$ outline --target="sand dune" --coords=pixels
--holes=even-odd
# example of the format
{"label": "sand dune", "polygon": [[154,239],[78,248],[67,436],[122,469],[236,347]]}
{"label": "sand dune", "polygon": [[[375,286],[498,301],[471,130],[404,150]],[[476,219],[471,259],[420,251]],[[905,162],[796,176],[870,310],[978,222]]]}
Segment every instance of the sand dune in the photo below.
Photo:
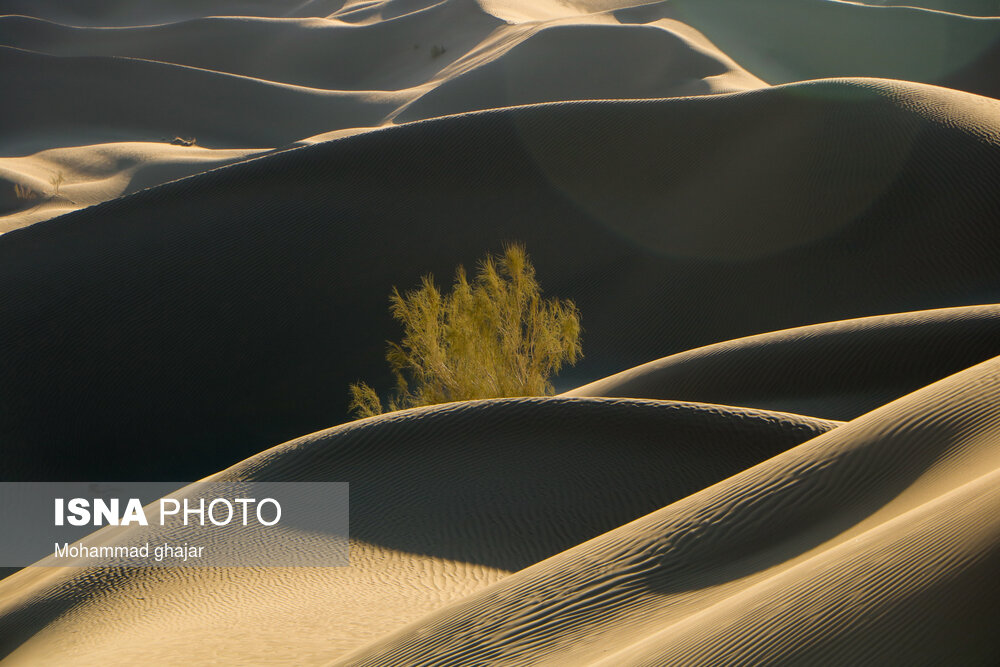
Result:
{"label": "sand dune", "polygon": [[[2,639],[11,664],[30,664],[35,660],[69,665],[116,662],[124,652],[134,662],[165,664],[204,660],[203,643],[210,641],[222,662],[247,664],[274,650],[276,664],[313,663],[347,650],[536,562],[633,519],[832,428],[836,423],[784,414],[693,404],[624,400],[551,398],[477,402],[406,412],[325,431],[269,450],[219,474],[216,479],[282,481],[351,481],[351,566],[346,568],[170,569],[29,568],[0,582],[0,626],[7,628]],[[280,649],[291,635],[301,642],[293,656]],[[231,633],[235,623],[246,627]]]}
{"label": "sand dune", "polygon": [[[19,184],[37,193],[48,193],[26,203],[19,200],[7,189],[0,194],[0,212],[14,210],[18,212],[9,218],[9,224],[31,224],[83,207],[142,190],[148,187],[235,162],[262,153],[258,150],[213,150],[177,144],[129,142],[119,142],[43,150],[25,157],[0,158],[0,179]],[[57,193],[55,183],[57,179],[59,184]]]}
{"label": "sand dune", "polygon": [[323,16],[337,11],[351,4],[342,0],[248,0],[173,0],[165,3],[154,0],[100,0],[84,5],[66,0],[60,0],[42,5],[26,0],[4,0],[0,7],[0,14],[36,16],[47,20],[86,26],[122,26],[159,24],[221,15],[271,17],[298,17]]}
{"label": "sand dune", "polygon": [[[393,115],[394,122],[404,122],[477,110],[565,100],[649,98],[690,96],[752,89],[766,85],[716,52],[700,48],[698,44],[664,26],[645,26],[559,24],[539,29],[503,31],[470,62],[461,59],[440,74],[445,80]],[[624,79],[618,74],[628,62],[634,74]]]}
{"label": "sand dune", "polygon": [[[998,9],[994,6],[991,18],[966,16],[952,12],[928,11],[914,6],[877,6],[833,0],[769,0],[751,5],[733,0],[709,0],[705,2],[683,0],[662,6],[671,7],[675,17],[701,31],[721,49],[764,80],[775,83],[830,77],[867,76],[947,85],[979,94],[995,96],[1000,92],[994,72],[997,66]],[[916,51],[911,47],[918,42],[922,46]]]}
{"label": "sand dune", "polygon": [[[78,153],[89,147],[98,157],[108,143],[192,140],[204,148],[256,152],[320,141],[372,128],[459,113],[534,103],[599,99],[646,99],[736,92],[809,79],[840,77],[879,77],[943,85],[984,95],[999,95],[996,79],[998,19],[905,7],[877,7],[823,0],[776,0],[762,8],[727,2],[667,3],[591,2],[574,5],[552,2],[445,0],[441,2],[393,1],[376,3],[99,3],[85,11],[69,3],[52,3],[43,8],[7,2],[0,5],[0,84],[18,94],[18,104],[0,107],[0,168],[3,172],[0,233],[129,192],[94,185],[95,175],[59,169],[72,178],[80,196],[71,199],[31,176],[47,162],[43,150],[72,147]],[[13,186],[30,188],[36,199],[12,198]],[[151,186],[180,176],[167,171]],[[28,168],[20,167],[10,157],[28,158]],[[187,173],[197,173],[199,161],[191,161]],[[919,58],[908,46],[919,42]],[[225,155],[208,160],[221,165]]]}
{"label": "sand dune", "polygon": [[665,399],[681,397],[688,400],[788,411],[850,420],[948,375],[1000,354],[1000,309],[995,306],[977,306],[864,318],[792,329],[723,342],[660,359],[566,392],[565,396],[608,396]]}
{"label": "sand dune", "polygon": [[[171,141],[175,136],[193,138],[210,147],[275,147],[324,131],[370,123],[396,106],[390,95],[316,90],[151,61],[84,57],[57,57],[4,47],[0,51],[0,71],[6,75],[4,83],[15,88],[24,71],[34,72],[32,85],[19,87],[22,104],[5,106],[3,115],[8,134],[17,134],[18,147],[24,146],[26,137],[41,136],[54,139],[67,135],[114,140]],[[281,113],[282,123],[274,123],[273,118]]]}
{"label": "sand dune", "polygon": [[[343,480],[351,483],[351,565],[343,568],[26,568],[0,580],[0,659],[6,665],[433,665],[996,664],[1000,507],[1000,234],[1000,8],[993,1],[638,0],[0,0],[0,298],[0,438],[3,480]],[[573,299],[583,314],[585,359],[556,379],[561,396],[449,403],[346,424],[347,384],[362,378],[386,388],[385,340],[398,337],[385,297],[431,271],[441,280],[510,240],[526,244],[547,294]]]}
{"label": "sand dune", "polygon": [[[319,664],[354,650],[337,664],[476,664],[488,659],[508,664],[816,663],[867,664],[886,660],[919,664],[985,664],[995,653],[990,610],[997,591],[983,578],[996,567],[997,361],[992,359],[845,424],[752,410],[669,402],[580,398],[491,401],[408,411],[332,429],[269,450],[219,474],[220,479],[295,480],[352,479],[352,565],[348,568],[290,568],[222,570],[28,568],[0,583],[8,663],[117,664],[123,659],[159,663],[253,662],[266,652],[270,664]],[[713,485],[716,480],[771,455],[777,456]]]}
{"label": "sand dune", "polygon": [[[95,173],[55,169],[75,185],[79,197],[69,198],[32,176],[51,159],[48,149],[71,147],[78,155],[88,150],[99,157],[109,143],[192,141],[202,148],[236,150],[249,154],[332,138],[339,133],[468,111],[548,101],[615,98],[649,98],[737,91],[766,85],[720,52],[690,27],[667,20],[645,25],[622,25],[606,12],[582,16],[545,11],[508,24],[509,14],[468,1],[345,6],[327,16],[309,14],[310,18],[223,16],[159,17],[160,23],[107,28],[75,25],[83,17],[41,18],[12,14],[0,17],[0,65],[0,83],[19,92],[19,105],[4,106],[0,116],[7,131],[0,134],[0,151],[26,164],[0,158],[8,184],[0,232],[12,229],[129,192],[97,186]],[[14,185],[28,188],[39,196],[22,202],[9,195]],[[146,151],[150,162],[158,161],[156,148],[140,145],[123,147],[123,151]],[[196,171],[199,161],[191,160],[188,172],[165,174],[151,186]],[[623,78],[617,72],[647,62],[645,70]],[[221,155],[209,159],[218,165],[229,161]],[[252,57],[246,54],[249,43],[256,45]]]}
{"label": "sand dune", "polygon": [[905,6],[922,8],[937,11],[970,16],[987,17],[996,16],[998,12],[994,0],[922,0],[918,2],[914,2],[891,0],[868,0],[857,4],[862,4],[874,6]]}
{"label": "sand dune", "polygon": [[[277,19],[217,16],[158,25],[117,28],[81,28],[24,17],[7,17],[0,24],[10,35],[9,46],[66,57],[121,57],[164,62],[310,88],[337,90],[397,90],[424,85],[442,66],[464,52],[462,45],[475,46],[504,22],[479,10],[474,3],[444,2],[391,21],[357,24],[331,19]],[[446,40],[456,53],[445,58],[430,58],[429,51],[436,39]],[[247,43],[255,44],[256,55],[247,58]]]}
{"label": "sand dune", "polygon": [[[596,101],[519,107],[411,123],[261,157],[91,207],[0,236],[0,323],[19,334],[0,341],[0,363],[10,477],[24,479],[100,470],[93,453],[131,452],[140,439],[152,455],[121,457],[122,474],[170,480],[201,477],[271,445],[343,420],[347,384],[362,377],[387,384],[381,342],[393,335],[384,300],[392,285],[409,286],[425,271],[444,276],[513,238],[530,247],[547,290],[574,298],[586,315],[588,355],[562,389],[686,349],[781,328],[867,315],[991,301],[1000,274],[994,223],[1000,211],[1000,191],[984,185],[983,175],[1000,171],[1000,144],[991,129],[1000,117],[1000,102],[946,89],[878,80],[837,80],[773,87],[743,93],[639,102]],[[165,467],[157,452],[178,452]]]}
{"label": "sand dune", "polygon": [[992,625],[999,588],[991,574],[1000,563],[998,412],[1000,360],[992,360],[914,393],[694,495],[515,574],[347,656],[336,664],[583,664],[616,665],[695,664],[988,664],[998,656]]}

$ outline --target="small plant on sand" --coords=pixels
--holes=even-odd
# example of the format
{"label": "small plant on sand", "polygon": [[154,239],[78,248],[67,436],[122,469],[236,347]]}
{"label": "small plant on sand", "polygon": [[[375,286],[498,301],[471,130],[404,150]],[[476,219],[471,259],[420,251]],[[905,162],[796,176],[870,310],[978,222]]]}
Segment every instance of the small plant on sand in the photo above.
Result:
{"label": "small plant on sand", "polygon": [[39,194],[30,188],[30,187],[18,184],[14,184],[14,190],[15,198],[19,200],[33,200],[39,198]]}
{"label": "small plant on sand", "polygon": [[53,196],[59,197],[61,185],[64,183],[64,175],[62,171],[57,171],[50,179],[50,184],[54,187]]}
{"label": "small plant on sand", "polygon": [[445,53],[447,49],[443,46],[435,44],[431,47],[430,52],[430,56],[433,60],[437,58]]}
{"label": "small plant on sand", "polygon": [[[573,301],[554,298],[543,299],[534,269],[523,246],[511,244],[498,256],[489,255],[482,261],[474,279],[470,281],[462,267],[458,268],[451,294],[442,294],[431,275],[424,276],[419,287],[402,294],[394,287],[390,296],[390,313],[403,325],[404,333],[401,343],[390,342],[386,357],[396,379],[396,388],[386,405],[391,410],[463,400],[552,394],[554,390],[549,378],[558,373],[564,363],[573,364],[582,357],[580,315]],[[351,384],[351,410],[358,418],[382,414],[383,404],[375,390],[365,383]]]}

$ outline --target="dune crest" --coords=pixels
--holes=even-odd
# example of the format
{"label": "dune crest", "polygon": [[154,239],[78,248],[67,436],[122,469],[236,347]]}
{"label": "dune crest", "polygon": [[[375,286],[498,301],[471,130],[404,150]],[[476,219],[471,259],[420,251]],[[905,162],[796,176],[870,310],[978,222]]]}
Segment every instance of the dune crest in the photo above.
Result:
{"label": "dune crest", "polygon": [[[992,665],[1000,661],[995,629],[1000,593],[1000,295],[1000,8],[991,0],[250,0],[0,0],[0,387],[3,481],[330,481],[350,483],[350,567],[222,568],[29,567],[0,571],[0,660],[6,665],[875,665]],[[582,316],[584,358],[553,381],[560,395],[444,404],[346,423],[350,384],[365,378],[379,394],[393,383],[383,341],[399,339],[386,297],[432,273],[439,281],[513,242],[528,249],[545,297],[571,299]],[[323,553],[343,536],[295,522],[286,541],[300,554]]]}
{"label": "dune crest", "polygon": [[988,305],[934,310],[840,321],[757,335],[719,343],[653,361],[569,391],[564,396],[613,396],[662,399],[681,397],[690,400],[780,410],[850,420],[936,380],[1000,354],[1000,307]]}
{"label": "dune crest", "polygon": [[[779,413],[685,403],[612,399],[551,398],[480,401],[393,413],[317,433],[268,450],[212,477],[216,480],[299,481],[351,481],[351,566],[340,568],[197,568],[193,569],[27,568],[0,582],[0,624],[10,664],[30,664],[35,660],[73,664],[114,663],[122,654],[154,665],[175,660],[200,662],[205,641],[229,662],[254,662],[259,655],[277,650],[293,635],[300,646],[293,653],[273,658],[279,664],[321,662],[517,571],[837,426],[835,422]],[[234,617],[243,630],[233,633]]]}
{"label": "dune crest", "polygon": [[877,664],[886,660],[911,664],[984,664],[996,653],[990,618],[999,587],[986,575],[1000,564],[1000,524],[995,511],[1000,498],[1000,412],[1000,360],[995,359],[931,385],[696,494],[513,575],[332,664],[469,664],[491,659],[506,664],[816,664]]}
{"label": "dune crest", "polygon": [[[143,153],[153,165],[161,161],[164,147],[144,144],[184,139],[221,154],[187,160],[183,169],[156,171],[158,177],[142,181],[144,188],[230,162],[226,151],[251,155],[398,123],[524,104],[601,99],[647,99],[728,93],[811,79],[841,77],[890,78],[945,85],[984,95],[1000,94],[990,73],[998,61],[994,40],[1000,19],[821,0],[773,0],[768,11],[747,11],[738,3],[541,2],[452,0],[416,3],[406,0],[371,3],[138,3],[102,2],[86,11],[68,3],[51,3],[46,10],[12,0],[0,4],[0,85],[19,92],[19,104],[0,107],[0,191],[27,186],[45,202],[0,195],[0,233],[129,193],[130,189],[103,185],[99,169],[58,167],[71,176],[77,196],[56,198],[37,182],[35,174],[46,169],[53,148],[100,156],[106,144],[129,143],[120,150]],[[840,41],[809,34],[816,30],[839,30]],[[915,60],[904,44],[920,42],[922,57]],[[112,180],[128,179],[126,166]]]}

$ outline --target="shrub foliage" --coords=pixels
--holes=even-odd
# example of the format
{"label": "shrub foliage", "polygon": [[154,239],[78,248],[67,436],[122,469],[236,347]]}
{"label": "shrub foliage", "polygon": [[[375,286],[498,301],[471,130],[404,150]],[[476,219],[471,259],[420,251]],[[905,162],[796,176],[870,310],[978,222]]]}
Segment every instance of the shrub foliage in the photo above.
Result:
{"label": "shrub foliage", "polygon": [[[390,342],[386,358],[396,379],[396,387],[387,404],[389,410],[480,398],[544,395],[555,392],[549,379],[567,363],[571,365],[582,357],[580,315],[573,301],[551,298],[543,300],[539,283],[523,245],[511,244],[499,256],[489,255],[481,262],[475,278],[471,281],[459,266],[451,292],[445,295],[437,288],[431,275],[424,276],[419,287],[402,294],[394,287],[390,297],[390,312],[402,325],[404,333],[400,343]],[[351,411],[360,418],[382,413],[383,405],[375,390],[365,383],[351,384]]]}

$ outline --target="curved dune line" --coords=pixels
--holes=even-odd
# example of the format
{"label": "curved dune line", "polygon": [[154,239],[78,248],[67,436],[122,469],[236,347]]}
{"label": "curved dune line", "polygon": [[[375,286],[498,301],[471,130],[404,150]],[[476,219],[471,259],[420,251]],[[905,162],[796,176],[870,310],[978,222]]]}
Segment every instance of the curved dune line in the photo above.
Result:
{"label": "curved dune line", "polygon": [[377,119],[399,105],[398,94],[386,92],[320,90],[165,63],[124,58],[90,57],[57,57],[0,45],[0,81],[16,86],[25,71],[31,71],[36,81],[31,87],[21,86],[19,105],[5,105],[1,115],[9,124],[5,132],[53,138],[74,133],[89,139],[97,131],[107,140],[168,141],[175,136],[192,137],[216,148],[259,148],[278,147],[328,130],[376,124]]}
{"label": "curved dune line", "polygon": [[[443,3],[401,19],[358,25],[323,19],[274,19],[237,16],[216,16],[169,24],[115,29],[97,28],[77,28],[26,17],[0,17],[0,35],[7,33],[6,45],[65,57],[124,57],[175,64],[316,89],[339,90],[399,90],[426,84],[441,67],[441,61],[428,56],[433,43],[445,41],[456,56],[477,45],[504,23],[480,10],[472,3]],[[248,54],[246,44],[254,44],[254,54]]]}
{"label": "curved dune line", "polygon": [[[0,580],[0,660],[6,665],[262,664],[277,665],[992,665],[1000,660],[996,632],[1000,578],[1000,309],[1000,296],[1000,83],[1000,22],[993,0],[845,1],[833,0],[236,0],[0,0],[0,234],[0,316],[0,435],[4,479],[194,479],[351,482],[351,566],[343,568],[26,568]],[[563,396],[447,404],[343,424],[347,384],[361,378],[388,387],[383,340],[397,337],[384,297],[429,271],[441,278],[510,240],[526,244],[548,294],[574,299],[583,314],[585,359],[558,379]],[[330,535],[289,536],[303,552],[327,548]]]}
{"label": "curved dune line", "polygon": [[200,568],[192,569],[28,568],[0,582],[0,637],[11,664],[58,660],[62,664],[127,661],[197,660],[207,641],[230,662],[252,662],[259,652],[279,650],[294,636],[299,648],[276,661],[320,662],[531,564],[613,528],[835,427],[836,423],[779,413],[658,401],[550,398],[471,402],[403,412],[328,430],[273,448],[212,477],[217,480],[351,481],[351,566],[346,568]]}
{"label": "curved dune line", "polygon": [[671,663],[814,664],[818,660],[842,664],[878,664],[888,659],[909,664],[985,664],[996,650],[990,618],[999,588],[991,573],[1000,564],[997,477],[1000,473],[1000,382],[1000,359],[994,359],[924,388],[692,496],[520,572],[356,652],[336,664],[474,664],[488,660],[506,664],[667,664]]}
{"label": "curved dune line", "polygon": [[854,418],[943,377],[1000,354],[1000,306],[984,305],[878,316],[813,325],[722,342],[656,360],[564,393],[563,396],[626,396],[638,398],[679,399],[780,410],[845,419]]}
{"label": "curved dune line", "polygon": [[[912,8],[811,0],[773,0],[748,12],[744,4],[715,0],[692,3],[589,2],[580,7],[553,2],[451,0],[411,2],[204,3],[101,3],[86,10],[63,2],[41,7],[8,0],[0,9],[0,84],[18,92],[17,104],[0,106],[0,153],[23,157],[56,148],[99,149],[102,143],[195,140],[202,146],[252,152],[320,141],[389,124],[526,104],[597,99],[644,99],[725,93],[813,79],[851,76],[908,80],[997,96],[994,72],[1000,59],[1000,20]],[[10,188],[0,187],[0,231],[23,226],[123,194],[122,188],[99,188],[87,172],[75,172],[68,164],[62,166],[76,194],[41,206],[10,197],[14,184],[41,192],[28,172],[12,175]],[[158,182],[178,174],[169,171]]]}
{"label": "curved dune line", "polygon": [[87,475],[101,457],[144,442],[154,452],[174,452],[166,468],[153,458],[117,456],[125,476],[177,479],[205,475],[271,445],[343,420],[347,383],[385,375],[381,340],[394,336],[383,304],[391,285],[405,286],[429,270],[439,277],[514,238],[530,247],[547,291],[576,301],[585,315],[586,356],[575,377],[588,380],[680,350],[756,332],[852,316],[984,301],[996,295],[1000,193],[981,178],[1000,169],[997,102],[944,89],[885,81],[843,80],[776,87],[738,94],[651,101],[552,104],[476,113],[409,124],[261,157],[143,191],[0,236],[0,325],[11,334],[0,340],[0,395],[10,477]]}

